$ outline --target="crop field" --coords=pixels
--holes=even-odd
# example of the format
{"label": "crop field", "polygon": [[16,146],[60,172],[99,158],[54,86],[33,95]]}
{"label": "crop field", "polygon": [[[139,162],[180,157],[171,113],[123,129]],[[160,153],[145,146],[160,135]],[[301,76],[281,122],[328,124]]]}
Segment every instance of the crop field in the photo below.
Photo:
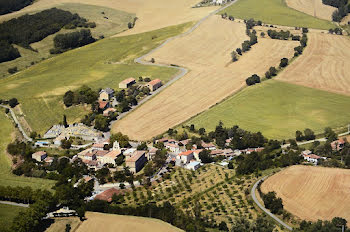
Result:
{"label": "crop field", "polygon": [[51,226],[44,231],[47,232],[61,232],[65,231],[66,227],[66,224],[70,224],[71,228],[71,231],[76,231],[76,229],[80,226],[81,222],[79,218],[77,217],[68,217],[64,218],[57,218],[53,219],[55,220],[53,224],[49,225]]}
{"label": "crop field", "polygon": [[334,217],[340,217],[345,218],[349,223],[350,217],[350,170],[333,168],[316,167],[306,166],[292,166],[272,176],[265,180],[261,187],[262,192],[275,191],[278,197],[282,197],[284,208],[294,215],[302,219],[314,221],[319,219],[324,220],[330,220]]}
{"label": "crop field", "polygon": [[202,18],[211,12],[219,8],[216,7],[191,8],[198,3],[198,0],[179,0],[175,1],[169,0],[150,0],[146,2],[143,0],[113,0],[115,1],[106,0],[38,0],[31,5],[19,11],[5,15],[0,16],[0,22],[17,16],[26,13],[50,8],[65,3],[79,3],[110,8],[127,12],[134,14],[138,17],[138,20],[135,27],[131,30],[122,34],[125,35],[136,34],[150,31],[166,27],[185,23],[198,20]]}
{"label": "crop field", "polygon": [[62,101],[62,97],[66,91],[75,89],[85,84],[95,89],[109,87],[117,89],[120,81],[129,77],[133,77],[137,78],[140,76],[149,77],[153,79],[158,78],[165,82],[169,80],[178,70],[169,68],[139,65],[134,63],[133,59],[145,53],[158,45],[167,38],[179,34],[189,27],[193,23],[189,23],[141,34],[117,38],[113,38],[105,39],[79,49],[76,49],[44,61],[12,76],[0,80],[0,99],[8,99],[14,97],[18,98],[24,116],[32,129],[42,134],[54,124],[62,121],[63,114],[66,114],[70,123],[76,121],[89,111],[89,108],[81,106],[65,109]]}
{"label": "crop field", "polygon": [[348,125],[350,114],[349,110],[350,104],[350,98],[346,96],[278,81],[274,80],[270,80],[254,86],[251,86],[236,94],[219,104],[197,116],[185,123],[187,125],[194,124],[197,128],[204,127],[209,131],[214,130],[220,119],[226,127],[237,125],[244,129],[255,132],[259,131],[269,138],[278,139],[287,139],[295,137],[295,131],[310,128],[318,133],[322,132],[326,126],[337,127]]}
{"label": "crop field", "polygon": [[14,129],[13,123],[5,116],[5,112],[1,108],[0,113],[0,123],[1,127],[0,134],[0,185],[7,186],[19,186],[23,187],[25,186],[29,186],[35,189],[51,189],[55,181],[48,180],[46,179],[21,177],[11,174],[11,166],[12,162],[6,152],[7,145],[11,142]]}
{"label": "crop field", "polygon": [[97,231],[114,232],[134,231],[137,232],[161,232],[165,231],[170,232],[178,232],[183,231],[171,225],[160,220],[149,218],[129,216],[109,214],[98,213],[92,212],[86,212],[86,220],[78,227],[77,232],[93,232]]}
{"label": "crop field", "polygon": [[279,80],[285,81],[314,88],[322,89],[323,90],[348,95],[350,95],[350,38],[343,36],[338,36],[326,34],[314,33],[309,33],[309,41],[303,55],[284,70],[278,77]]}
{"label": "crop field", "polygon": [[[107,37],[118,33],[128,29],[128,23],[133,21],[135,15],[121,11],[105,7],[73,3],[66,3],[55,6],[58,8],[69,11],[73,13],[76,13],[92,22],[95,22],[97,26],[94,28],[90,28],[93,37],[97,39],[101,36]],[[31,66],[32,66],[32,63],[37,63],[52,56],[49,51],[54,47],[53,39],[56,35],[80,30],[82,28],[78,28],[73,30],[62,29],[58,32],[45,38],[38,42],[31,44],[31,47],[37,51],[37,52],[14,45],[20,50],[21,57],[11,61],[0,63],[0,77],[4,77],[10,75],[7,70],[10,68],[17,67],[19,71]],[[29,13],[37,13],[37,11],[33,11]],[[100,13],[104,11],[104,14]]]}
{"label": "crop field", "polygon": [[1,217],[0,224],[0,231],[7,231],[8,228],[13,220],[17,215],[20,212],[26,209],[22,207],[21,207],[4,204],[0,204],[0,219]]}
{"label": "crop field", "polygon": [[124,204],[130,205],[135,204],[142,204],[148,202],[155,202],[160,205],[163,201],[168,201],[184,210],[191,210],[197,202],[201,209],[201,214],[218,223],[224,221],[229,224],[233,222],[236,217],[243,217],[250,221],[258,214],[249,199],[249,189],[256,180],[256,176],[235,177],[234,171],[215,165],[207,165],[195,171],[179,168],[175,168],[169,178],[157,184],[152,186],[152,189],[142,188],[136,188],[136,191],[130,192],[124,197]]}
{"label": "crop field", "polygon": [[127,134],[130,138],[138,140],[147,140],[188,119],[216,104],[245,86],[245,79],[255,73],[263,76],[270,66],[277,66],[283,57],[291,58],[294,53],[293,48],[297,46],[297,42],[266,39],[260,38],[258,44],[254,45],[250,51],[246,53],[236,62],[232,63],[230,53],[241,45],[246,38],[245,33],[245,24],[224,20],[219,16],[212,16],[191,34],[175,39],[144,59],[149,60],[153,57],[157,63],[176,64],[190,69],[189,73],[164,90],[155,97],[118,122],[113,125],[113,130]]}
{"label": "crop field", "polygon": [[284,1],[285,0],[240,0],[235,4],[234,4],[220,13],[224,13],[224,12],[237,18],[246,19],[253,18],[256,20],[260,20],[264,23],[282,25],[296,27],[304,27],[320,29],[326,29],[333,28],[336,26],[327,20],[319,19],[304,13],[293,9],[288,7]]}
{"label": "crop field", "polygon": [[327,20],[332,21],[332,14],[337,8],[327,5],[323,4],[321,0],[286,0],[288,7],[293,8],[297,10],[318,18]]}

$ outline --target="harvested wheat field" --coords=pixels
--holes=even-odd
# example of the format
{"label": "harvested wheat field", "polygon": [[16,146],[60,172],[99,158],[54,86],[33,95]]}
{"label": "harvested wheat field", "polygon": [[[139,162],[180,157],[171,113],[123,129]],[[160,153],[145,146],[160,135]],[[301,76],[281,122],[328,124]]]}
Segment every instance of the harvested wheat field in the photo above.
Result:
{"label": "harvested wheat field", "polygon": [[80,3],[101,6],[124,11],[131,13],[135,13],[138,18],[136,25],[132,30],[128,30],[120,35],[136,34],[166,27],[168,26],[177,25],[187,22],[199,20],[219,7],[211,7],[191,8],[198,3],[198,0],[146,0],[89,0],[38,0],[31,5],[19,11],[0,16],[0,22],[6,20],[16,17],[24,13],[28,13],[36,11],[39,11],[53,7],[58,6],[63,3]]}
{"label": "harvested wheat field", "polygon": [[290,167],[268,178],[261,186],[262,192],[266,193],[270,191],[275,191],[278,197],[282,197],[284,208],[294,215],[302,219],[314,221],[319,219],[324,220],[330,220],[334,217],[344,217],[349,223],[350,219],[350,170],[342,169],[318,167],[306,166],[299,166]]}
{"label": "harvested wheat field", "polygon": [[97,231],[110,232],[123,232],[127,231],[138,232],[161,232],[165,231],[170,232],[178,232],[183,231],[167,223],[160,220],[149,218],[119,215],[98,213],[92,212],[87,212],[86,215],[87,219],[79,227],[75,232],[93,232]]}
{"label": "harvested wheat field", "polygon": [[245,79],[255,73],[263,76],[270,66],[277,66],[283,57],[293,57],[293,48],[297,46],[297,42],[266,39],[259,39],[258,44],[254,45],[250,51],[246,53],[235,63],[231,62],[230,52],[241,46],[241,43],[247,38],[245,34],[245,24],[232,22],[216,15],[211,17],[192,33],[172,41],[146,58],[148,60],[154,57],[156,62],[168,64],[174,64],[189,68],[190,72],[130,114],[113,125],[113,131],[120,131],[137,140],[147,140],[162,133],[168,129],[196,115],[221,101],[245,86]]}
{"label": "harvested wheat field", "polygon": [[286,0],[288,7],[293,8],[297,10],[305,13],[315,17],[327,20],[332,21],[332,14],[337,8],[327,5],[323,4],[321,0]]}
{"label": "harvested wheat field", "polygon": [[286,68],[278,77],[279,80],[285,81],[305,86],[321,89],[327,91],[343,94],[350,95],[350,41],[348,37],[327,34],[313,33],[308,34],[309,41],[303,55]]}

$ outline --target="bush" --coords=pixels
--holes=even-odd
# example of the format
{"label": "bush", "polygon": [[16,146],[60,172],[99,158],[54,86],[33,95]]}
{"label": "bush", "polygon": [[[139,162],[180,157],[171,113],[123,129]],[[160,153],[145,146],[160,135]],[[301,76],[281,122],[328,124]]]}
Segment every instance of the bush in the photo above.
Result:
{"label": "bush", "polygon": [[18,106],[18,100],[15,98],[11,98],[8,103],[11,108],[14,108],[17,104]]}
{"label": "bush", "polygon": [[246,84],[249,86],[253,85],[257,83],[260,83],[260,77],[257,75],[255,74],[250,77],[246,79]]}
{"label": "bush", "polygon": [[0,41],[0,63],[13,60],[21,56],[17,48],[15,48],[6,41]]}
{"label": "bush", "polygon": [[18,72],[18,71],[17,67],[12,67],[14,68],[9,68],[8,71],[8,73],[13,74],[17,72]]}
{"label": "bush", "polygon": [[288,59],[286,58],[282,58],[279,66],[282,68],[287,66],[288,64]]}

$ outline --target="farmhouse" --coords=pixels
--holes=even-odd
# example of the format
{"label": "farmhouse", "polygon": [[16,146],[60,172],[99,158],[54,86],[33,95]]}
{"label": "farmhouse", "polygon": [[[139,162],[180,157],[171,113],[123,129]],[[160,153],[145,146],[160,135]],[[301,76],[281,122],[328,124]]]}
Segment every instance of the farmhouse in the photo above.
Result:
{"label": "farmhouse", "polygon": [[154,91],[161,87],[162,85],[162,83],[160,79],[156,79],[151,81],[146,85],[150,90],[150,91]]}
{"label": "farmhouse", "polygon": [[47,157],[47,153],[44,151],[39,151],[32,154],[32,159],[34,159],[39,162],[41,162]]}
{"label": "farmhouse", "polygon": [[193,151],[191,150],[183,152],[179,154],[178,154],[177,158],[179,161],[180,159],[182,163],[186,164],[190,162],[190,161],[194,159]]}
{"label": "farmhouse", "polygon": [[319,161],[321,158],[322,157],[312,154],[308,155],[304,155],[303,157],[305,158],[303,159],[314,164],[317,165]]}
{"label": "farmhouse", "polygon": [[126,79],[119,83],[119,88],[121,89],[125,89],[131,86],[136,83],[136,80],[133,78],[130,78]]}
{"label": "farmhouse", "polygon": [[100,158],[101,165],[110,164],[116,165],[115,164],[115,160],[120,154],[121,156],[121,151],[119,150],[114,150],[112,151],[111,151],[106,154]]}
{"label": "farmhouse", "polygon": [[97,102],[99,103],[99,109],[104,110],[108,108],[109,108],[110,104],[108,101],[101,101]]}
{"label": "farmhouse", "polygon": [[216,148],[214,144],[212,143],[208,143],[202,142],[202,144],[201,144],[204,149],[211,150],[215,150]]}
{"label": "farmhouse", "polygon": [[175,153],[179,153],[181,152],[180,148],[178,144],[168,143],[165,145],[166,149],[168,149],[172,152]]}
{"label": "farmhouse", "polygon": [[113,97],[114,91],[114,90],[110,88],[105,88],[107,89],[102,89],[99,93],[99,101],[108,101]]}
{"label": "farmhouse", "polygon": [[331,146],[333,150],[337,150],[338,151],[342,150],[346,142],[345,140],[341,138],[341,139],[334,141],[331,143]]}
{"label": "farmhouse", "polygon": [[147,160],[146,155],[145,157],[146,152],[144,151],[135,151],[132,156],[126,159],[126,166],[129,167],[131,172],[136,173],[140,171],[143,167],[145,163]]}
{"label": "farmhouse", "polygon": [[107,117],[111,114],[109,113],[112,113],[116,112],[116,109],[112,108],[107,108],[107,109],[103,111],[103,116]]}
{"label": "farmhouse", "polygon": [[122,194],[122,190],[119,190],[115,188],[111,188],[97,195],[94,199],[98,200],[102,200],[106,201],[111,202],[112,200],[113,195],[118,195]]}

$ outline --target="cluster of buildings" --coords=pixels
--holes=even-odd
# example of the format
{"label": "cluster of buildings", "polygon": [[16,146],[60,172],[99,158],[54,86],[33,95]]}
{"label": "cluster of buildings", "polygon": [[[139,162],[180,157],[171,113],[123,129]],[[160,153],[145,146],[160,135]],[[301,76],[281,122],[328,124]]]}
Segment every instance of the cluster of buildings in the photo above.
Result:
{"label": "cluster of buildings", "polygon": [[[162,81],[159,79],[155,79],[144,85],[149,88],[151,92],[155,91],[156,90],[162,86]],[[136,80],[133,78],[128,78],[119,83],[119,88],[122,89],[126,89],[130,87],[135,84],[136,84]]]}
{"label": "cluster of buildings", "polygon": [[320,160],[324,160],[328,159],[325,157],[323,157],[313,154],[310,150],[306,150],[301,153],[302,157],[303,155],[304,160],[313,164],[316,165],[318,164]]}

